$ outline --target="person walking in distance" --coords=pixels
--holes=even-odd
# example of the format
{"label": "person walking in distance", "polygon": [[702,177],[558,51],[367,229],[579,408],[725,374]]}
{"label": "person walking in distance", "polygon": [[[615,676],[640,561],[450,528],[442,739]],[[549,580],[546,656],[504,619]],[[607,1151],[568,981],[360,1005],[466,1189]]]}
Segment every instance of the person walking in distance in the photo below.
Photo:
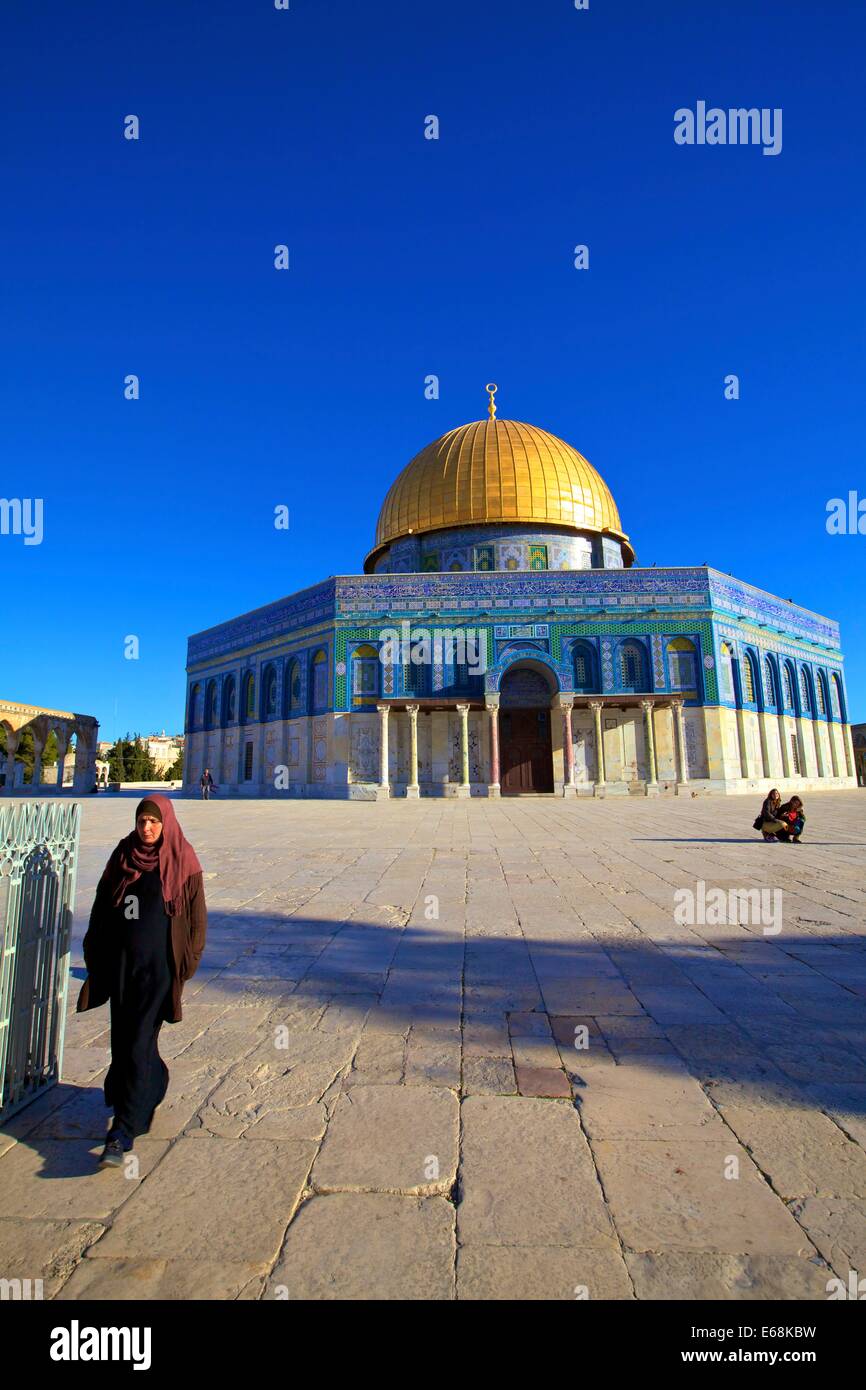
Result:
{"label": "person walking in distance", "polygon": [[149,1133],[156,1108],[166,1096],[170,1072],[158,1052],[158,1036],[163,1022],[181,1022],[183,985],[197,970],[205,946],[207,917],[200,862],[177,821],[171,800],[155,793],[137,804],[134,829],[114,848],[99,882],[82,948],[88,973],[76,1004],[80,1013],[110,1001],[111,1062],[104,1084],[105,1104],[115,1112],[99,1162],[101,1167],[120,1167],[138,1135]]}
{"label": "person walking in distance", "polygon": [[214,786],[214,782],[209,768],[205,768],[201,776],[200,782],[202,799],[210,799],[211,792]]}

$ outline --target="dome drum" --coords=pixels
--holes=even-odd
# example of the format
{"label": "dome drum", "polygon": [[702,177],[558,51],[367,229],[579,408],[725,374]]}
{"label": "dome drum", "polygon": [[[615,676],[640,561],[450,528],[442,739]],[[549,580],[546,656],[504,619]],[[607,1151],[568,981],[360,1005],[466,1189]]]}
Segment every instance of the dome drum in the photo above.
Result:
{"label": "dome drum", "polygon": [[622,544],[618,539],[591,532],[576,532],[570,528],[539,525],[508,525],[491,523],[484,526],[453,527],[399,538],[379,551],[368,570],[378,573],[448,572],[475,571],[579,570],[624,567]]}

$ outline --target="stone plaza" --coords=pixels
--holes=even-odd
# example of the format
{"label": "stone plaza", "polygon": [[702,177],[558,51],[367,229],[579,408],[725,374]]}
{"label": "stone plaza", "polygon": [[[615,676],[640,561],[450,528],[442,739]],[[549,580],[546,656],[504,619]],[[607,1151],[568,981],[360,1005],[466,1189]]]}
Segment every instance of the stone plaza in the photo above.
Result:
{"label": "stone plaza", "polygon": [[[866,800],[855,791],[808,794],[803,845],[765,844],[750,828],[760,800],[662,795],[657,798],[352,801],[177,801],[178,816],[205,869],[210,931],[202,966],[184,992],[184,1020],[159,1035],[172,1083],[129,1172],[95,1167],[107,1123],[101,1085],[109,1059],[108,1007],[76,1016],[83,934],[96,883],[111,847],[131,828],[136,799],[105,794],[85,800],[63,1080],[0,1130],[0,1277],[42,1279],[45,1299],[824,1299],[866,1266],[866,959],[864,947]],[[755,904],[781,903],[772,919]]]}

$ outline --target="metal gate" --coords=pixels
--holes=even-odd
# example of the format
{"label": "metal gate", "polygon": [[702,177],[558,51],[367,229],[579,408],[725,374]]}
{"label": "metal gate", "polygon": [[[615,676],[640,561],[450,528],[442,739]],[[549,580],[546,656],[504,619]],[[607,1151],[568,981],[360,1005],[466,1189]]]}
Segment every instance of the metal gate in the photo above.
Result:
{"label": "metal gate", "polygon": [[4,1120],[59,1080],[62,1061],[81,809],[78,803],[42,802],[0,806],[0,929],[3,933],[0,960],[0,1121]]}

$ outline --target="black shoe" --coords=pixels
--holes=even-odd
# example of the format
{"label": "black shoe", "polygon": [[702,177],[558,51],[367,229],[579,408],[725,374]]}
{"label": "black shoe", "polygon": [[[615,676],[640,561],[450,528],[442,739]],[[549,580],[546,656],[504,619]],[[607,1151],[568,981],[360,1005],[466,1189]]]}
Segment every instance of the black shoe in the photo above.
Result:
{"label": "black shoe", "polygon": [[112,1167],[119,1167],[123,1165],[124,1157],[124,1148],[119,1136],[114,1135],[108,1137],[99,1161],[99,1166],[103,1168]]}

